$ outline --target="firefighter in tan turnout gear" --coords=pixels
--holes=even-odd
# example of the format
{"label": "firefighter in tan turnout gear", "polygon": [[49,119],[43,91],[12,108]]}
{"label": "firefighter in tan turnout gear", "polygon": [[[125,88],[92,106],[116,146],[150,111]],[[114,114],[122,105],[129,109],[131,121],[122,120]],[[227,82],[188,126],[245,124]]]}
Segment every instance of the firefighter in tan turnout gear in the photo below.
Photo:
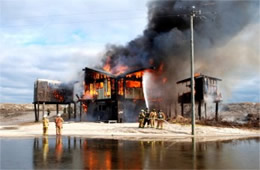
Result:
{"label": "firefighter in tan turnout gear", "polygon": [[145,126],[143,126],[145,115],[143,108],[140,112],[138,117],[139,121],[139,128],[143,128]]}
{"label": "firefighter in tan turnout gear", "polygon": [[163,114],[162,110],[159,110],[157,116],[157,130],[158,128],[163,129],[163,122],[165,121],[166,117],[164,113]]}
{"label": "firefighter in tan turnout gear", "polygon": [[47,135],[48,133],[49,119],[48,121],[47,115],[44,115],[43,120],[43,135]]}
{"label": "firefighter in tan turnout gear", "polygon": [[149,118],[150,120],[150,124],[153,129],[155,126],[155,121],[157,114],[156,115],[156,111],[154,108],[150,114]]}
{"label": "firefighter in tan turnout gear", "polygon": [[59,113],[55,119],[56,129],[56,135],[61,135],[61,131],[63,126],[62,126],[64,121],[60,114]]}

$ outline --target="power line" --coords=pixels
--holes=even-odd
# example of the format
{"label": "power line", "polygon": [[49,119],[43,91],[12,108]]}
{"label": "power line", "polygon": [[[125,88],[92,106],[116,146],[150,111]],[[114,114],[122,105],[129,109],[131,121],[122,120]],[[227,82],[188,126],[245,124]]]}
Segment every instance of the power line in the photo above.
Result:
{"label": "power line", "polygon": [[[145,10],[137,9],[135,10],[130,11],[132,10],[130,10],[126,11],[128,10],[112,11],[96,11],[80,13],[63,14],[45,15],[31,16],[24,16],[21,18],[25,19],[23,18],[27,19],[26,18],[28,19],[33,18],[39,18],[43,17],[41,18],[56,17],[61,17],[74,16],[78,16],[83,15],[81,16],[89,15],[100,14],[115,13],[134,13],[138,11],[142,12]],[[19,18],[20,19],[19,15],[18,17],[10,17],[11,19],[15,18]]]}
{"label": "power line", "polygon": [[[77,23],[96,22],[107,22],[120,20],[125,21],[131,20],[142,19],[147,18],[147,16],[137,16],[139,17],[135,17],[129,18],[131,17],[123,18],[103,18],[98,20],[94,19],[88,20],[75,21],[69,22],[61,22],[49,23],[47,24],[57,25],[61,25],[65,24],[64,25]],[[177,14],[175,15],[171,15],[157,16],[156,18],[174,17],[189,17],[189,14]],[[24,27],[38,25],[43,25],[41,24],[29,24],[25,25],[3,25],[3,27],[9,27],[7,28],[14,27]]]}

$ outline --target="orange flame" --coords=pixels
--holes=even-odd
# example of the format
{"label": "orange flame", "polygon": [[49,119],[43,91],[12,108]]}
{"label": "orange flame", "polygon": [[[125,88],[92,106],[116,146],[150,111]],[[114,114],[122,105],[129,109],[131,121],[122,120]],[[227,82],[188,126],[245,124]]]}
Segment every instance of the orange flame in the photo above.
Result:
{"label": "orange flame", "polygon": [[127,78],[141,78],[143,76],[144,72],[145,71],[138,71],[140,72],[136,72],[131,74],[126,75]]}
{"label": "orange flame", "polygon": [[197,77],[201,75],[201,73],[196,73],[195,72],[194,77]]}
{"label": "orange flame", "polygon": [[115,72],[115,75],[119,75],[124,73],[128,70],[128,66],[122,65],[118,66],[112,71]]}
{"label": "orange flame", "polygon": [[118,95],[119,95],[123,96],[124,94],[123,80],[124,79],[120,79],[118,82]]}
{"label": "orange flame", "polygon": [[82,107],[85,113],[87,112],[88,108],[88,107],[86,103],[82,103]]}
{"label": "orange flame", "polygon": [[54,90],[53,95],[59,102],[64,102],[64,96],[60,94],[57,90]]}
{"label": "orange flame", "polygon": [[111,72],[111,68],[110,64],[111,58],[112,57],[108,56],[106,62],[106,63],[103,68],[105,71],[110,72]]}
{"label": "orange flame", "polygon": [[126,83],[126,87],[131,88],[141,88],[141,83],[142,82],[138,81],[127,80]]}

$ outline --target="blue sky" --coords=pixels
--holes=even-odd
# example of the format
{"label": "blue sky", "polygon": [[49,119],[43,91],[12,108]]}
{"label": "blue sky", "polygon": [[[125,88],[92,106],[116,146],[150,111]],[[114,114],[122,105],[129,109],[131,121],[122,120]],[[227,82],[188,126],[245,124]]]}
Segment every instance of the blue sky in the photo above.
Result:
{"label": "blue sky", "polygon": [[[113,44],[124,44],[142,34],[147,24],[147,0],[75,0],[71,1],[57,0],[46,0],[42,1],[38,0],[0,0],[0,99],[0,103],[31,103],[33,98],[33,83],[37,78],[52,79],[64,81],[76,80],[83,67],[93,67],[100,64],[100,59],[108,43]],[[241,102],[246,101],[259,102],[259,97],[260,69],[256,73],[252,74],[236,85],[232,91],[232,95],[226,99],[230,102]],[[242,77],[236,76],[234,82]],[[260,63],[259,58],[256,62]]]}

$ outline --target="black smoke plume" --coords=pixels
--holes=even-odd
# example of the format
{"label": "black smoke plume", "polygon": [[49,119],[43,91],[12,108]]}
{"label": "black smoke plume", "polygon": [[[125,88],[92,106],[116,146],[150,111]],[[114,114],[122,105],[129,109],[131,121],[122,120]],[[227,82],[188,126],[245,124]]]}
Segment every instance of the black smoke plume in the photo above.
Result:
{"label": "black smoke plume", "polygon": [[[225,76],[232,74],[222,71],[230,67],[235,70],[238,66],[236,61],[238,56],[233,56],[231,51],[226,51],[230,55],[226,55],[225,51],[217,53],[215,49],[220,49],[224,48],[249,25],[258,24],[259,20],[259,1],[196,1],[176,0],[164,1],[152,1],[148,3],[148,24],[142,35],[131,41],[126,46],[114,45],[108,45],[103,59],[104,65],[108,63],[111,67],[111,72],[116,74],[118,70],[113,69],[119,66],[127,66],[132,70],[154,66],[158,68],[163,65],[163,73],[159,75],[162,79],[167,78],[167,84],[163,91],[166,91],[167,93],[162,92],[165,99],[172,102],[176,99],[176,81],[189,77],[190,71],[189,59],[190,53],[190,18],[189,16],[192,5],[201,10],[202,16],[195,18],[194,23],[195,53],[195,71],[225,79]],[[237,47],[229,46],[235,51]],[[223,68],[217,67],[219,62]],[[259,62],[252,65],[259,65]],[[251,58],[256,56],[247,56]],[[226,62],[221,61],[226,59]]]}

